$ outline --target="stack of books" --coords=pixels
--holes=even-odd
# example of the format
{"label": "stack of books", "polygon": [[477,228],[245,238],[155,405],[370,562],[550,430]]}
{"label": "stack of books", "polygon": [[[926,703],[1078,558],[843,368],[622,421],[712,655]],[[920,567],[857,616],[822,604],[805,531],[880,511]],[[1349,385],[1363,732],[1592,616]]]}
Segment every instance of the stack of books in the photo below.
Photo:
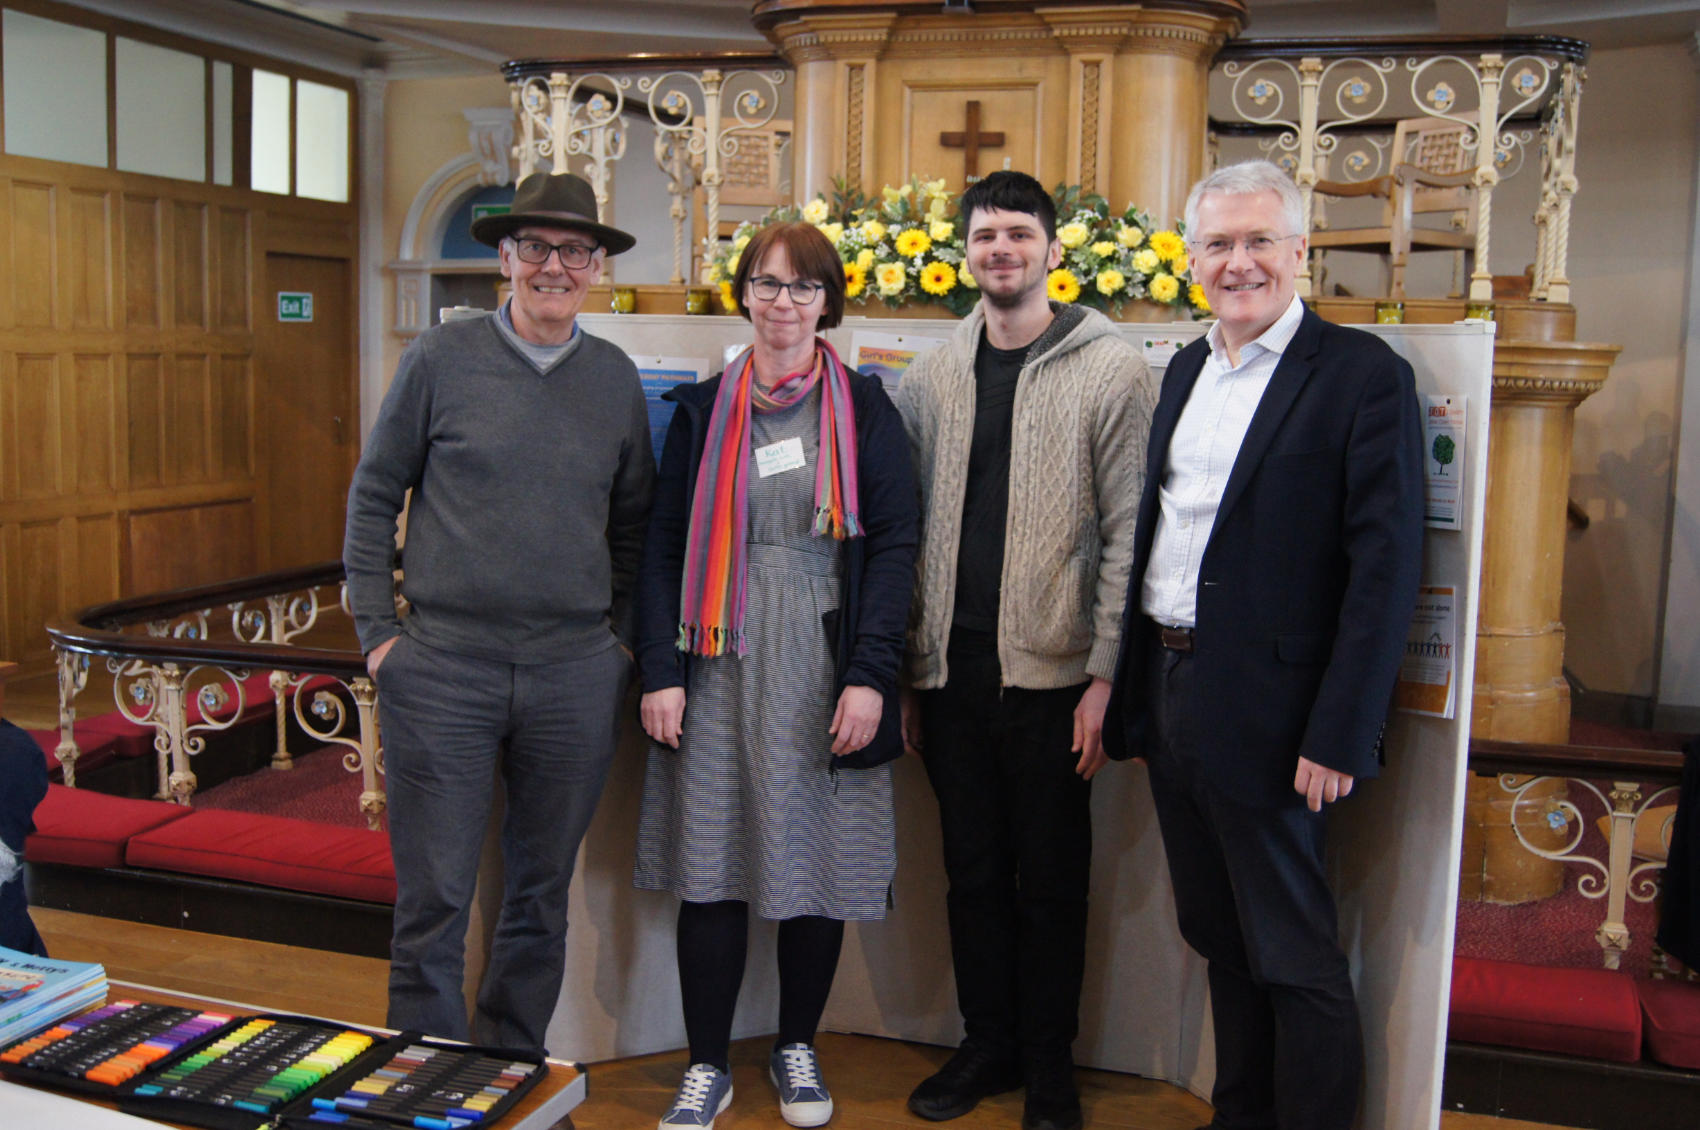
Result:
{"label": "stack of books", "polygon": [[107,989],[106,970],[99,964],[44,958],[0,947],[0,1047],[105,1000]]}

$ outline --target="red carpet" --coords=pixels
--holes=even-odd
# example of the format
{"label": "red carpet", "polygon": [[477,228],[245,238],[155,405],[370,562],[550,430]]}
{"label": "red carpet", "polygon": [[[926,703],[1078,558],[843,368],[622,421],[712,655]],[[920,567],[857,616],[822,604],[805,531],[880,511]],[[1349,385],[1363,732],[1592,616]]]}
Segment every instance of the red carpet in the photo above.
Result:
{"label": "red carpet", "polygon": [[345,747],[332,746],[295,756],[295,768],[285,771],[267,769],[234,779],[194,795],[194,807],[256,812],[354,828],[368,827],[358,805],[363,782],[359,772],[350,772],[341,764]]}

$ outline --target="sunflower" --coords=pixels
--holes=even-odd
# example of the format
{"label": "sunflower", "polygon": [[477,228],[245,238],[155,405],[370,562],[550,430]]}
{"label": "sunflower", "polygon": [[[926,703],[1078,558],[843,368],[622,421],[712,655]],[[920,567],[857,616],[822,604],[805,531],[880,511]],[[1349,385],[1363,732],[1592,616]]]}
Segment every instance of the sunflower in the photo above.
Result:
{"label": "sunflower", "polygon": [[919,285],[926,293],[938,296],[946,294],[955,286],[957,279],[956,272],[950,264],[940,261],[935,261],[926,265],[920,273]]}
{"label": "sunflower", "polygon": [[1153,300],[1162,303],[1172,302],[1178,295],[1180,291],[1180,284],[1174,276],[1166,273],[1160,273],[1151,279],[1149,286],[1149,293]]}
{"label": "sunflower", "polygon": [[878,265],[875,269],[875,280],[880,296],[889,298],[901,294],[907,283],[906,270],[901,262],[886,262]]}
{"label": "sunflower", "polygon": [[1059,268],[1050,272],[1047,278],[1047,294],[1049,298],[1066,303],[1073,303],[1079,296],[1081,288],[1078,278],[1068,268]]}
{"label": "sunflower", "polygon": [[1164,262],[1171,262],[1185,251],[1185,243],[1181,236],[1174,231],[1164,230],[1150,234],[1150,246]]}
{"label": "sunflower", "polygon": [[1119,270],[1107,269],[1096,275],[1095,283],[1097,290],[1105,296],[1114,296],[1122,290],[1126,281],[1124,275]]}
{"label": "sunflower", "polygon": [[908,258],[925,253],[932,246],[932,241],[926,232],[911,227],[898,234],[894,242],[895,249],[899,255]]}
{"label": "sunflower", "polygon": [[859,297],[864,291],[867,280],[867,270],[856,262],[844,263],[845,279],[845,293],[847,298],[853,299]]}
{"label": "sunflower", "polygon": [[1188,288],[1188,300],[1199,312],[1209,314],[1211,309],[1202,285],[1195,283]]}

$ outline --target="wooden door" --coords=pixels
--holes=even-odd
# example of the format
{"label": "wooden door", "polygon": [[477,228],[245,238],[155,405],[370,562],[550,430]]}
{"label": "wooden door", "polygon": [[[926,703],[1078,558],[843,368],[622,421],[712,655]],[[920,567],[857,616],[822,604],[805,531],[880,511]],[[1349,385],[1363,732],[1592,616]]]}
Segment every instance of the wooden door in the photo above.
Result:
{"label": "wooden door", "polygon": [[[257,339],[256,376],[256,429],[265,519],[260,542],[266,569],[276,569],[340,558],[347,488],[353,467],[357,421],[353,375],[355,347],[349,261],[270,252],[266,257]],[[310,320],[285,320],[278,295],[311,295]],[[299,319],[300,301],[291,302],[291,312]]]}

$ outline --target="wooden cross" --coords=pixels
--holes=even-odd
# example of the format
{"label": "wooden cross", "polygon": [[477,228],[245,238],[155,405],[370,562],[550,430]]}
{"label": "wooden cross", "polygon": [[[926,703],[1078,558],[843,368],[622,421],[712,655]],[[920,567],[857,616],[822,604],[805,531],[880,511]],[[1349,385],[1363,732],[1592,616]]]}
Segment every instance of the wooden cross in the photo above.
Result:
{"label": "wooden cross", "polygon": [[939,139],[942,146],[950,148],[963,148],[965,152],[965,178],[972,178],[978,176],[978,163],[981,147],[997,148],[1005,145],[1005,134],[1000,131],[982,132],[980,128],[981,120],[981,103],[976,100],[969,100],[966,105],[965,131],[942,131]]}

